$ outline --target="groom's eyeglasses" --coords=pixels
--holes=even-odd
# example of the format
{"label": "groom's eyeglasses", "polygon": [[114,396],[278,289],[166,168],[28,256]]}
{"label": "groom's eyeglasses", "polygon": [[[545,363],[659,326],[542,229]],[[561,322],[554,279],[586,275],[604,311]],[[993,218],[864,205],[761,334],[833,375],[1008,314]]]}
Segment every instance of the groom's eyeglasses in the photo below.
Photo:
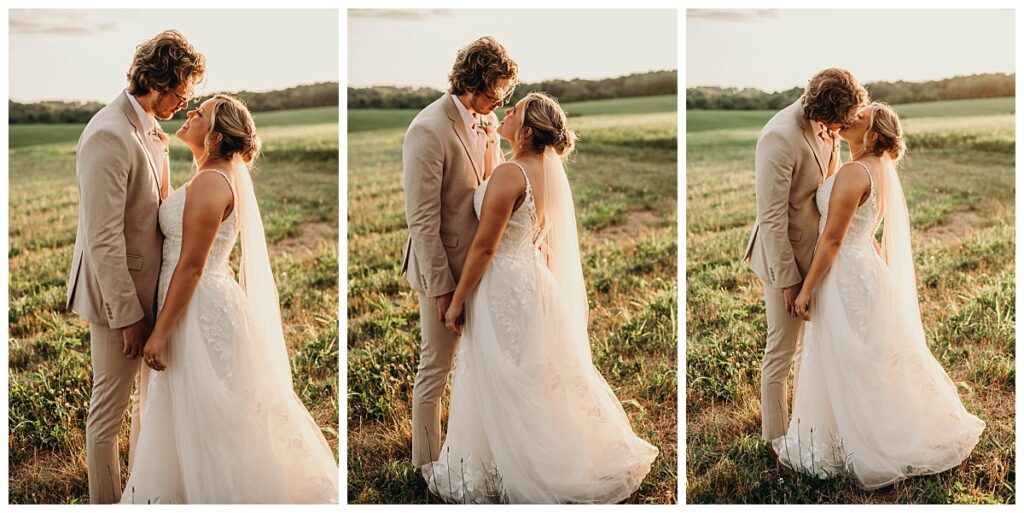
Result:
{"label": "groom's eyeglasses", "polygon": [[506,91],[496,91],[501,95],[493,95],[487,92],[482,93],[487,99],[491,101],[492,105],[498,105],[510,102],[514,91],[510,89]]}
{"label": "groom's eyeglasses", "polygon": [[185,110],[188,106],[191,100],[190,98],[179,95],[177,92],[173,91],[172,92],[178,101],[178,107]]}

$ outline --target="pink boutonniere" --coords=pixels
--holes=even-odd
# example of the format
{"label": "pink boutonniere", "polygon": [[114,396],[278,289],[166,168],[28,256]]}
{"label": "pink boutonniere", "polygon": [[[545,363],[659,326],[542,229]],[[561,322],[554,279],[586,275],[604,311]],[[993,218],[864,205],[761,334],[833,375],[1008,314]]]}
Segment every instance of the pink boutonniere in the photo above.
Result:
{"label": "pink boutonniere", "polygon": [[169,137],[162,129],[158,124],[151,134],[152,135],[159,139],[163,146],[164,153],[167,154],[169,153]]}
{"label": "pink boutonniere", "polygon": [[495,127],[488,120],[482,119],[479,122],[479,126],[484,129],[487,136],[487,144],[490,145],[496,144],[495,131]]}

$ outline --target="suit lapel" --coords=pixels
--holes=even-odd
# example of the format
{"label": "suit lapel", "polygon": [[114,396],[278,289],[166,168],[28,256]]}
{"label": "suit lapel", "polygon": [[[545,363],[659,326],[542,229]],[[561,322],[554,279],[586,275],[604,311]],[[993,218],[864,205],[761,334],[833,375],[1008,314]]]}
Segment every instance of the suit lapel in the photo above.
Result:
{"label": "suit lapel", "polygon": [[122,111],[134,129],[135,136],[142,146],[152,175],[156,181],[158,192],[160,188],[160,172],[156,162],[153,161],[152,153],[149,149],[149,144],[146,139],[147,136],[142,132],[142,123],[139,119],[135,110],[126,97],[122,94],[120,98]]}
{"label": "suit lapel", "polygon": [[812,150],[819,167],[819,170],[824,178],[827,170],[828,162],[821,154],[821,145],[818,139],[815,128],[816,121],[806,119],[798,109],[797,115],[799,116],[800,122],[803,128],[803,135],[806,141]]}
{"label": "suit lapel", "polygon": [[454,103],[455,100],[449,95],[447,95],[449,100],[446,104],[446,113],[452,124],[453,129],[457,135],[471,161],[475,175],[479,185],[483,180],[483,172],[481,159],[482,155],[476,155],[476,144],[471,138],[460,113]]}

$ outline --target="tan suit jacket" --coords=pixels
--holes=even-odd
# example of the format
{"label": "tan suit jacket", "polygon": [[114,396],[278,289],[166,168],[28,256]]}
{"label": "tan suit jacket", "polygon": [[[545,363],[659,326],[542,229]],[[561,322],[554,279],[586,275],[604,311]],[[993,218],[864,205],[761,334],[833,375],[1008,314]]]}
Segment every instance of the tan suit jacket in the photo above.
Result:
{"label": "tan suit jacket", "polygon": [[827,175],[831,163],[832,169],[839,164],[838,143],[829,144],[821,141],[817,135],[817,122],[804,118],[801,98],[775,115],[763,128],[758,139],[755,156],[756,178],[756,202],[757,216],[743,258],[749,261],[751,267],[767,287],[784,288],[800,283],[809,269],[816,243],[820,215],[815,200],[816,190]]}
{"label": "tan suit jacket", "polygon": [[[402,268],[412,288],[428,297],[437,297],[453,291],[462,272],[469,246],[475,234],[478,223],[473,204],[474,192],[484,179],[484,158],[450,95],[446,93],[418,113],[408,128],[403,145],[403,170],[406,213],[410,233]],[[497,117],[492,113],[484,118],[497,125]]]}
{"label": "tan suit jacket", "polygon": [[76,170],[79,192],[79,220],[68,286],[67,305],[91,323],[100,323],[115,329],[130,325],[144,318],[151,324],[155,321],[156,292],[162,258],[163,237],[158,225],[158,215],[160,203],[159,174],[169,162],[154,162],[140,120],[123,92],[93,117],[80,137],[77,150]]}

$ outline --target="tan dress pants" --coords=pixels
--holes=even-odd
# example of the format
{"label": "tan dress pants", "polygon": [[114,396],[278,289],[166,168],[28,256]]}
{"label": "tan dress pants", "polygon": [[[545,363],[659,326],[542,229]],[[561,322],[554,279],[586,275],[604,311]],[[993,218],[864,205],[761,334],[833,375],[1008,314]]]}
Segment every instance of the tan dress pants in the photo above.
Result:
{"label": "tan dress pants", "polygon": [[[124,414],[132,397],[133,385],[139,375],[141,358],[129,359],[123,355],[122,329],[111,329],[104,324],[90,323],[91,360],[93,373],[93,384],[86,427],[86,445],[90,502],[96,504],[106,504],[119,502],[122,494],[118,438]],[[132,410],[129,452],[129,472],[134,454],[135,441],[140,427],[140,404],[137,386]]]}
{"label": "tan dress pants", "polygon": [[[767,321],[767,332],[765,352],[762,364],[761,385],[762,438],[769,441],[785,435],[789,422],[789,407],[787,384],[791,368],[799,369],[800,352],[804,321],[789,314],[786,309],[783,293],[783,289],[765,286],[765,301]],[[794,382],[794,390],[796,385],[796,376]]]}
{"label": "tan dress pants", "polygon": [[436,298],[431,298],[419,292],[421,332],[421,347],[419,361],[413,389],[412,420],[412,463],[418,467],[438,459],[441,446],[441,435],[440,414],[441,398],[445,390],[449,375],[453,367],[455,352],[459,339],[445,327],[438,315]]}

